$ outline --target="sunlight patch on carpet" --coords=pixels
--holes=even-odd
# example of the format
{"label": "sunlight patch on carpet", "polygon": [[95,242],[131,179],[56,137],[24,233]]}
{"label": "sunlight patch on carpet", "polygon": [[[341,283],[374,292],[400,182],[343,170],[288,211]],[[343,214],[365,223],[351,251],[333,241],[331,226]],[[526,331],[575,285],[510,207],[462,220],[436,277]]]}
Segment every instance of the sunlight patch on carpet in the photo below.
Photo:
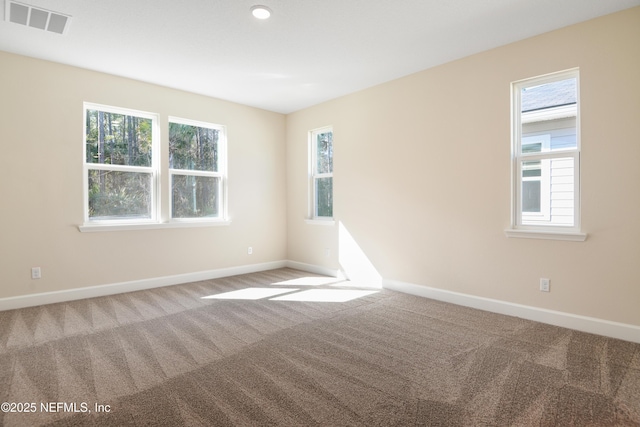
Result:
{"label": "sunlight patch on carpet", "polygon": [[298,291],[298,289],[289,288],[285,289],[251,287],[234,291],[227,292],[219,294],[206,296],[202,297],[202,299],[228,299],[251,300],[255,300],[272,297],[278,295],[284,294],[285,293]]}
{"label": "sunlight patch on carpet", "polygon": [[335,289],[312,289],[309,290],[298,292],[273,298],[270,300],[281,301],[293,301],[316,302],[346,302],[379,292],[377,291],[349,290]]}
{"label": "sunlight patch on carpet", "polygon": [[339,282],[341,283],[345,281],[339,278],[331,277],[302,277],[283,281],[273,283],[272,285],[277,285],[300,286],[315,286],[328,285],[333,284]]}

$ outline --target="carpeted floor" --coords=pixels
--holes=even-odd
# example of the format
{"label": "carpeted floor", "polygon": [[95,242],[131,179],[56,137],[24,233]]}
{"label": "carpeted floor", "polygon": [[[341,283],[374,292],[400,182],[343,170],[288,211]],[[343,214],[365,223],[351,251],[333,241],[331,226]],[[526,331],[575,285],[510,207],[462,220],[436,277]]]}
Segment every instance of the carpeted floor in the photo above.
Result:
{"label": "carpeted floor", "polygon": [[[388,291],[350,293],[345,284],[331,285],[330,280],[287,268],[270,271],[60,304],[0,312],[0,402],[10,402],[9,412],[0,412],[0,426],[50,425],[55,426],[99,425],[226,426],[640,426],[640,345]],[[343,302],[318,301],[332,298]]]}

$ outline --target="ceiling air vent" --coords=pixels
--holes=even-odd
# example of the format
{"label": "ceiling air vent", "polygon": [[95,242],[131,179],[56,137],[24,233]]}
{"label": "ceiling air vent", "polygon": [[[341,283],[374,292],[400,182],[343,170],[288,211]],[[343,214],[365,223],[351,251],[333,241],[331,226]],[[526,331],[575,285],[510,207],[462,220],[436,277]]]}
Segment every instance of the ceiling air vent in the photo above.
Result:
{"label": "ceiling air vent", "polygon": [[65,32],[71,17],[60,13],[12,1],[6,1],[5,19],[11,22],[55,33],[62,34]]}

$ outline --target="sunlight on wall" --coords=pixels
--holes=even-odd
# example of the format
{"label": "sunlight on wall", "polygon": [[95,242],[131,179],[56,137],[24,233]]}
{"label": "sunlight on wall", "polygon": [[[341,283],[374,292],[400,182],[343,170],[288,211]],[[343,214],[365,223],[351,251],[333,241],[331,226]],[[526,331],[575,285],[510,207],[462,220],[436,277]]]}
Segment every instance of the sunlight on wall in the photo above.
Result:
{"label": "sunlight on wall", "polygon": [[339,263],[341,267],[350,281],[352,286],[363,286],[371,288],[382,288],[382,278],[371,262],[367,257],[358,244],[348,231],[342,222],[339,222]]}

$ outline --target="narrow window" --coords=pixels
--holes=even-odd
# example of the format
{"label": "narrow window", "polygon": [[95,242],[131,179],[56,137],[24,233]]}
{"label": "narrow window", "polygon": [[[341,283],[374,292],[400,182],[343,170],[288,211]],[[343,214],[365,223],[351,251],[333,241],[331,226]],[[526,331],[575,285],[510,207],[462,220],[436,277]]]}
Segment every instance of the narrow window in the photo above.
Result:
{"label": "narrow window", "polygon": [[155,114],[85,103],[84,108],[85,136],[84,151],[84,175],[85,223],[96,222],[156,222],[158,207],[158,174],[157,170],[158,138],[158,118]]}
{"label": "narrow window", "polygon": [[169,168],[171,192],[171,218],[179,220],[184,219],[202,219],[225,218],[225,187],[226,145],[224,126],[175,118],[169,118]]}
{"label": "narrow window", "polygon": [[513,228],[552,231],[578,231],[580,226],[579,203],[579,158],[580,152],[579,129],[579,78],[578,69],[512,83],[513,125]]}
{"label": "narrow window", "polygon": [[311,180],[310,184],[311,190],[311,219],[331,219],[333,216],[333,132],[331,127],[324,127],[326,128],[317,129],[310,132],[310,174]]}

